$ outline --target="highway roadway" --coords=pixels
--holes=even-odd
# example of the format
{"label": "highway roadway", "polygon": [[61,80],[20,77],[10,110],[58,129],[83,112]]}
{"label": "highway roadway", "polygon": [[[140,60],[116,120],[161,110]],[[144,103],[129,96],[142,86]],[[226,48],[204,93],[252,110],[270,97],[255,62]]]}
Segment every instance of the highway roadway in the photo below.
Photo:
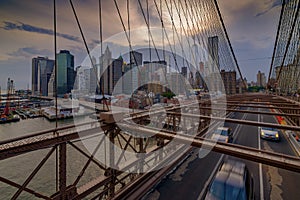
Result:
{"label": "highway roadway", "polygon": [[[211,152],[204,158],[198,158],[198,149],[195,147],[189,158],[184,161],[180,166],[165,178],[148,194],[143,198],[152,200],[157,199],[166,200],[170,199],[177,200],[185,199],[186,200],[201,199],[202,195],[206,192],[205,188],[209,183],[218,167],[219,163],[223,160],[230,159],[241,160],[241,159],[231,157],[217,153]],[[268,166],[245,160],[242,160],[246,164],[254,180],[255,199],[299,199],[300,195],[300,191],[299,187],[300,183],[300,174],[282,169]],[[234,136],[233,143],[267,150],[282,153],[289,155],[295,156],[296,154],[285,137],[283,132],[280,132],[281,141],[277,143],[272,141],[262,140],[259,136],[259,127],[250,126],[225,123],[225,126],[231,127],[234,132]],[[275,116],[244,113],[234,113],[233,118],[272,123],[277,123]],[[249,110],[270,111],[269,109],[249,108]]]}

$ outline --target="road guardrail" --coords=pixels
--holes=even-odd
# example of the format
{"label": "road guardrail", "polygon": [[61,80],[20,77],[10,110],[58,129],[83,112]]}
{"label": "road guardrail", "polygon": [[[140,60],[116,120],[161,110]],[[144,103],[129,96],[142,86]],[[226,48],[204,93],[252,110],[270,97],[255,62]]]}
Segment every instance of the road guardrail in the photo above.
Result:
{"label": "road guardrail", "polygon": [[291,143],[295,151],[297,152],[298,156],[300,156],[300,139],[296,134],[294,131],[290,131],[288,130],[285,132]]}

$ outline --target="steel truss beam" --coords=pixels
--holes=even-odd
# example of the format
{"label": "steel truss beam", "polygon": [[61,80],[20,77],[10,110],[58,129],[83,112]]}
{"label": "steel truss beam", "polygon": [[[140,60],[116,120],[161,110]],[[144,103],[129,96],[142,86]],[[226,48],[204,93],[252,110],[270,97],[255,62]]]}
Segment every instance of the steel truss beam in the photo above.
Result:
{"label": "steel truss beam", "polygon": [[[270,112],[257,111],[251,110],[247,110],[231,109],[214,108],[213,109],[213,110],[218,111],[236,112],[243,113],[257,114],[270,115],[279,116],[296,117],[300,117],[300,111],[299,114],[280,113]],[[201,109],[207,110],[211,110],[213,108],[209,107],[199,107],[201,111]]]}
{"label": "steel truss beam", "polygon": [[169,140],[173,140],[176,142],[183,144],[189,144],[192,146],[200,148],[206,148],[211,149],[216,152],[222,153],[233,156],[269,165],[297,172],[300,173],[300,158],[290,156],[286,155],[258,149],[234,144],[217,142],[205,139],[198,137],[193,137],[189,135],[176,133],[172,133],[164,131],[151,130],[151,129],[139,126],[140,127],[134,127],[131,125],[125,124],[119,125],[127,129],[125,130],[130,130],[134,132],[138,132],[151,135],[156,134],[156,136]]}
{"label": "steel truss beam", "polygon": [[266,123],[253,121],[243,120],[234,119],[218,117],[208,116],[204,115],[188,114],[171,112],[167,112],[167,114],[179,116],[191,118],[195,118],[200,119],[200,118],[205,119],[209,119],[219,121],[224,121],[230,123],[244,124],[247,125],[263,127],[269,127],[281,129],[286,130],[300,131],[300,127],[298,126],[280,125],[281,124]]}
{"label": "steel truss beam", "polygon": [[[13,139],[0,142],[0,160],[18,155],[35,150],[52,147],[58,145],[60,150],[59,154],[60,156],[59,162],[60,168],[60,189],[57,194],[53,195],[51,198],[58,199],[67,199],[71,191],[73,191],[72,195],[77,199],[85,197],[92,192],[103,187],[103,190],[96,197],[103,196],[109,194],[112,198],[116,193],[115,186],[122,183],[122,181],[131,176],[118,177],[124,172],[119,171],[115,171],[109,176],[101,176],[79,188],[73,185],[69,186],[66,185],[65,166],[66,168],[66,144],[69,144],[89,159],[84,166],[74,184],[79,181],[90,162],[97,164],[101,169],[105,169],[102,165],[93,159],[93,155],[89,156],[71,142],[79,138],[78,134],[75,130],[68,133],[63,132],[59,133],[57,131],[63,131],[86,125],[90,125],[92,123],[83,123],[85,124],[74,126],[68,126],[57,129],[48,130]],[[159,132],[148,127],[123,123],[121,126],[126,126],[126,130],[137,131],[141,133],[154,135],[154,131],[158,139],[173,141],[183,144],[191,142],[192,146],[198,147],[205,146],[212,148],[213,151],[251,160],[257,162],[298,172],[300,172],[300,159],[295,157],[275,153],[232,144],[217,143],[205,140],[199,137],[192,137],[188,135],[180,134],[175,132],[175,127],[182,117],[212,120],[217,121],[223,120],[227,122],[257,126],[267,126],[282,129],[299,131],[300,127],[292,126],[284,126],[276,124],[262,123],[251,121],[238,120],[218,117],[213,117],[205,115],[183,114],[176,112],[198,104],[170,107],[166,109],[167,111],[169,122],[173,127],[173,131],[163,131]],[[132,137],[126,138],[121,131],[112,124],[102,124],[102,128],[108,130],[112,142],[119,141],[120,147],[125,150],[129,147],[136,152],[145,152],[148,144],[148,139],[144,145],[141,141],[138,150],[131,145]],[[26,188],[27,180],[22,186],[0,177],[0,181],[18,188],[22,191],[26,191],[37,196],[46,199],[50,199],[43,195]],[[100,126],[81,131],[80,136],[89,136],[97,134],[107,134],[105,133],[100,133]],[[128,118],[135,120],[145,120],[150,115],[146,112]],[[139,158],[127,164],[124,170],[129,169],[141,163],[142,158]],[[212,108],[203,106],[202,105],[209,105],[211,101],[205,101],[200,103],[200,107],[208,110]],[[272,114],[267,112],[247,111],[248,113],[259,114]],[[242,110],[228,109],[227,112],[246,112]],[[117,163],[121,162],[122,155],[118,158],[113,158]],[[122,139],[126,142],[124,148],[119,140]],[[208,128],[200,129],[200,135]],[[158,158],[164,159],[161,153]],[[170,162],[170,158],[166,158],[166,162]],[[157,109],[156,113],[163,112]],[[230,104],[234,107],[240,105]],[[283,115],[281,114],[271,113],[274,115]],[[280,107],[280,109],[285,110],[285,107]],[[291,114],[288,116],[298,117]],[[99,124],[99,122],[92,122],[95,124]],[[152,152],[146,154],[151,156]],[[275,107],[266,107],[270,109]],[[59,134],[50,134],[54,132]],[[28,180],[32,179],[30,175]],[[15,194],[19,195],[20,191]],[[252,105],[244,105],[248,107]]]}

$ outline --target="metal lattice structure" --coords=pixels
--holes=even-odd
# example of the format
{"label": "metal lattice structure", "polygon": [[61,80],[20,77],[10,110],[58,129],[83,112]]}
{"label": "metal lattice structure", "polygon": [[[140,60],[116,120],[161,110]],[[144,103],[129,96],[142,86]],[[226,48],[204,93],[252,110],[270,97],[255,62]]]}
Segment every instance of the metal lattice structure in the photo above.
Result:
{"label": "metal lattice structure", "polygon": [[[16,159],[26,159],[26,155],[35,156],[42,159],[28,172],[24,173],[25,179],[20,183],[9,177],[5,177],[0,174],[0,181],[13,188],[11,199],[17,199],[23,197],[35,197],[43,199],[114,199],[139,198],[143,195],[183,159],[195,147],[209,149],[213,151],[296,172],[300,172],[300,158],[244,146],[213,141],[205,137],[209,129],[218,125],[218,121],[255,126],[273,127],[283,130],[291,130],[300,131],[299,125],[300,109],[299,105],[286,101],[275,96],[259,94],[251,95],[235,95],[225,98],[195,98],[192,103],[181,104],[177,103],[148,111],[134,111],[123,115],[118,119],[114,119],[112,112],[104,112],[104,104],[94,103],[94,111],[100,112],[100,119],[96,121],[62,127],[58,127],[57,120],[55,128],[0,142],[0,162],[6,162]],[[238,71],[239,79],[243,79],[235,56],[216,0],[149,0],[145,1],[137,0],[117,1],[108,1],[113,5],[123,33],[122,41],[126,43],[127,53],[130,68],[139,62],[138,54],[133,53],[137,39],[134,35],[134,29],[141,26],[147,30],[143,38],[145,54],[150,61],[166,61],[167,53],[169,57],[168,61],[179,74],[181,65],[187,67],[189,72],[200,71],[200,61],[207,61],[200,75],[206,78],[208,86],[218,84],[215,79],[221,70]],[[102,94],[104,99],[105,88],[109,89],[104,83],[107,77],[100,76],[104,61],[95,62],[77,12],[75,3],[70,0],[70,5],[86,51],[90,67],[96,75],[96,81],[94,94]],[[289,119],[293,125],[283,125],[242,120],[231,119],[227,116],[233,112],[272,115],[278,115],[278,113],[238,109],[242,107],[263,108],[270,108],[278,110],[285,117]],[[49,180],[43,179],[41,188],[33,188],[31,184],[48,163],[51,167]],[[102,19],[103,1],[99,0],[99,17],[100,55],[101,59],[104,44]],[[56,19],[56,5],[54,0],[54,48],[56,54]],[[208,51],[202,54],[194,49],[196,44]],[[85,140],[93,142],[92,151],[83,144]],[[142,74],[142,69],[137,68],[135,76]],[[164,87],[173,88],[167,80]],[[135,24],[135,18],[142,19],[139,24]],[[99,154],[104,157],[104,162],[99,161]],[[167,70],[163,71],[162,77],[167,77]],[[133,14],[131,9],[134,5],[137,11]],[[286,22],[286,27],[296,27]],[[152,29],[159,27],[159,34]],[[57,116],[57,93],[56,95],[56,118]],[[120,9],[121,5],[126,8],[124,12]],[[48,188],[41,192],[44,185]],[[176,83],[180,82],[180,78],[176,78]],[[291,34],[293,38],[299,35]]]}
{"label": "metal lattice structure", "polygon": [[300,53],[299,40],[299,24],[300,19],[299,12],[300,2],[296,0],[288,1],[283,0],[282,7],[277,33],[271,65],[270,67],[269,80],[268,80],[270,87],[273,87],[276,92],[283,94],[293,94],[298,92],[299,86],[299,57]]}

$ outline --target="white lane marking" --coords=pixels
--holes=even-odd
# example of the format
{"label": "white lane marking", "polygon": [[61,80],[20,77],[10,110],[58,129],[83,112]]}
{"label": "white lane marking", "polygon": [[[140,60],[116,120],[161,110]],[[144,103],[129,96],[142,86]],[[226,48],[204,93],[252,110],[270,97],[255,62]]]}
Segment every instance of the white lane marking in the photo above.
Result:
{"label": "white lane marking", "polygon": [[[263,182],[262,169],[262,165],[263,164],[259,163],[259,175],[260,191],[260,199],[263,200],[264,198]],[[258,149],[261,150],[261,146],[260,131],[260,127],[258,127]],[[258,114],[258,122],[260,122],[260,114]],[[257,110],[260,111],[260,108]]]}
{"label": "white lane marking", "polygon": [[[233,136],[234,138],[232,142],[233,143],[235,143],[236,140],[239,132],[242,126],[241,124],[238,124],[234,132],[233,131]],[[247,118],[248,114],[249,113],[243,113],[243,118],[242,116],[241,120],[245,120]],[[248,108],[247,109],[248,111]]]}

